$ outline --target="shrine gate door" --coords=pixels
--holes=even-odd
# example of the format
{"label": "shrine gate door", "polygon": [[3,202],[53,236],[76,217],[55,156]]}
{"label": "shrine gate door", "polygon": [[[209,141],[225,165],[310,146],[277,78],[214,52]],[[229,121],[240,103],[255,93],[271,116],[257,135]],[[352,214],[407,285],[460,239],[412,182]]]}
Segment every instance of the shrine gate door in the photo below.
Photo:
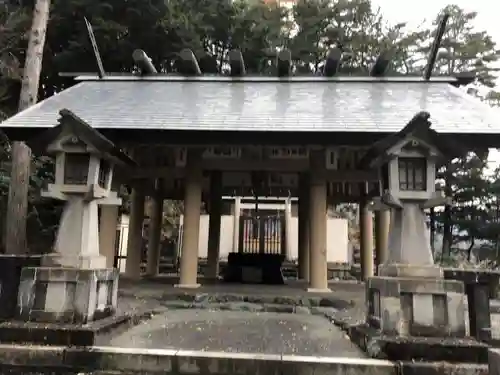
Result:
{"label": "shrine gate door", "polygon": [[283,211],[271,210],[243,210],[240,220],[238,251],[241,253],[268,254],[281,254],[286,255],[285,232],[285,217]]}

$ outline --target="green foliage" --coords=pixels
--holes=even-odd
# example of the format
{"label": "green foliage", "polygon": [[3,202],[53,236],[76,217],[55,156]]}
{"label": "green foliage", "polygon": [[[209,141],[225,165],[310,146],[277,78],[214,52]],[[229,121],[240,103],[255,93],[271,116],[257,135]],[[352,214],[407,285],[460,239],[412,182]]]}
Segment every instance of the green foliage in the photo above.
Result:
{"label": "green foliage", "polygon": [[[337,45],[344,51],[341,74],[366,75],[379,53],[392,51],[391,74],[422,74],[434,35],[436,23],[430,28],[408,29],[405,23],[389,25],[369,0],[299,0],[291,11],[259,1],[230,0],[53,0],[45,47],[40,90],[40,101],[74,84],[70,79],[59,77],[60,72],[96,72],[96,63],[83,20],[84,16],[92,23],[105,70],[109,72],[132,72],[136,70],[131,56],[134,48],[144,49],[160,71],[175,72],[178,52],[189,46],[195,53],[205,74],[228,74],[227,52],[235,47],[242,51],[247,70],[251,74],[273,74],[273,63],[278,49],[291,48],[295,74],[318,74],[329,49]],[[494,249],[498,249],[500,172],[489,178],[484,177],[486,154],[458,159],[439,175],[447,181],[440,186],[455,199],[455,206],[437,215],[438,231],[451,236],[454,243],[461,242],[487,241]],[[435,73],[446,74],[475,70],[482,85],[492,88],[498,54],[497,46],[486,32],[472,28],[476,15],[455,6],[447,6],[451,16],[436,64]],[[18,101],[20,69],[23,65],[26,42],[24,35],[29,26],[33,2],[10,0],[0,5],[0,115],[7,116],[15,113]],[[60,207],[39,197],[40,188],[53,176],[53,165],[49,159],[33,159],[33,175],[30,181],[30,238],[45,238],[48,244],[55,233]],[[0,146],[0,211],[4,208],[9,180],[9,144],[4,140]],[[165,229],[174,234],[183,205],[170,201],[166,203]],[[500,95],[492,89],[484,100],[493,105],[500,104]],[[123,188],[120,194],[125,200],[123,211],[128,211],[128,191]],[[352,218],[348,204],[340,210]]]}
{"label": "green foliage", "polygon": [[22,70],[22,66],[19,57],[24,54],[25,40],[24,36],[25,32],[29,26],[30,19],[27,11],[22,7],[6,3],[0,6],[0,121],[15,113],[19,95],[20,81]]}
{"label": "green foliage", "polygon": [[[468,71],[469,72],[475,72],[480,83],[488,87],[494,87],[494,74],[499,69],[491,65],[498,60],[499,52],[495,43],[487,32],[483,30],[477,30],[472,26],[477,16],[477,12],[467,12],[455,5],[449,5],[443,10],[450,14],[450,19],[442,43],[442,49],[445,49],[438,55],[435,72],[450,74]],[[423,49],[424,53],[428,49]]]}

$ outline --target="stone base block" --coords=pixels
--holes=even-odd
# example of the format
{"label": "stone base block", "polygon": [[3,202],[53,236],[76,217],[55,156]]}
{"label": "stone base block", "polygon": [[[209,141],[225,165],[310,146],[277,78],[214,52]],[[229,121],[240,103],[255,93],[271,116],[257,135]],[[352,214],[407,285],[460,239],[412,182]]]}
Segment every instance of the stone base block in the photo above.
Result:
{"label": "stone base block", "polygon": [[[460,364],[464,367],[464,363],[478,363],[485,364],[488,360],[488,352],[489,346],[476,340],[468,338],[432,337],[399,337],[380,334],[380,332],[365,324],[349,326],[346,330],[351,340],[372,358],[394,361],[409,361],[409,363],[418,363],[437,364],[442,365],[449,362]],[[455,372],[449,372],[439,369],[439,372],[421,372],[424,374],[455,374]]]}
{"label": "stone base block", "polygon": [[367,320],[370,325],[380,330],[382,334],[400,336],[451,337],[466,337],[465,323],[464,284],[458,281],[440,279],[420,278],[373,277],[367,280],[366,287],[368,306],[368,313]]}
{"label": "stone base block", "polygon": [[102,269],[106,268],[106,257],[101,255],[81,256],[83,255],[75,256],[70,256],[64,255],[57,253],[52,253],[44,256],[42,263],[43,267],[62,267],[84,269]]}
{"label": "stone base block", "polygon": [[33,267],[22,269],[18,298],[18,318],[23,321],[48,323],[53,322],[63,323],[82,324],[107,317],[115,313],[117,304],[118,282],[118,269],[83,269],[52,267]]}
{"label": "stone base block", "polygon": [[309,293],[330,293],[331,291],[331,289],[327,288],[321,289],[323,288],[308,288],[305,290]]}
{"label": "stone base block", "polygon": [[500,375],[500,349],[489,349],[488,355],[489,373],[491,375]]}
{"label": "stone base block", "polygon": [[433,278],[438,278],[442,279],[444,276],[443,270],[441,267],[433,265],[427,265],[423,266],[419,265],[397,264],[384,264],[379,266],[378,271],[378,276],[389,277],[400,277]]}
{"label": "stone base block", "polygon": [[196,289],[200,287],[202,285],[198,283],[194,284],[175,284],[174,286],[175,288],[184,289]]}

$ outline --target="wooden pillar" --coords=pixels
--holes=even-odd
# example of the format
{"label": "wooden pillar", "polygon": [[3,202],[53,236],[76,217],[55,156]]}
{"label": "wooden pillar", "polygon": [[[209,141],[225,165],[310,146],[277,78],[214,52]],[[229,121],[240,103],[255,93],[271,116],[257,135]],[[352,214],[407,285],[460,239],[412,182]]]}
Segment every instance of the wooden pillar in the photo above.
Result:
{"label": "wooden pillar", "polygon": [[361,275],[363,281],[370,277],[374,276],[373,247],[373,217],[372,213],[369,209],[368,201],[363,201],[360,205],[359,213],[360,227],[360,247],[361,269]]}
{"label": "wooden pillar", "polygon": [[156,276],[158,273],[160,257],[160,245],[162,228],[163,218],[163,197],[157,192],[152,198],[151,216],[150,220],[149,233],[147,257],[147,269],[146,274],[149,276]]}
{"label": "wooden pillar", "polygon": [[180,265],[180,278],[179,282],[176,286],[182,288],[196,288],[200,286],[197,282],[199,234],[202,196],[202,182],[201,153],[196,150],[189,150],[187,159],[185,185],[184,210],[184,216],[182,240],[182,247]]}
{"label": "wooden pillar", "polygon": [[128,278],[135,279],[139,279],[141,275],[141,271],[142,241],[143,243],[142,233],[144,217],[144,211],[145,195],[141,188],[134,187],[131,196],[131,206],[129,224],[129,228],[127,248],[127,257],[126,261],[125,274]]}
{"label": "wooden pillar", "polygon": [[219,171],[214,171],[211,175],[210,202],[209,230],[208,239],[208,249],[207,253],[208,263],[208,272],[207,276],[210,278],[217,279],[219,274],[220,239],[221,227],[222,205],[222,173]]}

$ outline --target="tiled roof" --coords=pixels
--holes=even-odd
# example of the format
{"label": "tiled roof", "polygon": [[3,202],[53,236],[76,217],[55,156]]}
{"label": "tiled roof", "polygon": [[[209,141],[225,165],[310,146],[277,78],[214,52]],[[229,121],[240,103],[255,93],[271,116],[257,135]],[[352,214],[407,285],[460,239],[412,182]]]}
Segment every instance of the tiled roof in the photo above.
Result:
{"label": "tiled roof", "polygon": [[500,133],[500,116],[494,110],[450,84],[439,82],[350,82],[304,81],[284,82],[268,81],[255,82],[202,81],[84,81],[62,92],[3,122],[0,127],[51,127],[57,125],[60,109],[67,108],[96,128],[151,129],[180,130],[271,131],[393,132],[401,130],[418,111],[430,112],[433,130],[445,133]]}

